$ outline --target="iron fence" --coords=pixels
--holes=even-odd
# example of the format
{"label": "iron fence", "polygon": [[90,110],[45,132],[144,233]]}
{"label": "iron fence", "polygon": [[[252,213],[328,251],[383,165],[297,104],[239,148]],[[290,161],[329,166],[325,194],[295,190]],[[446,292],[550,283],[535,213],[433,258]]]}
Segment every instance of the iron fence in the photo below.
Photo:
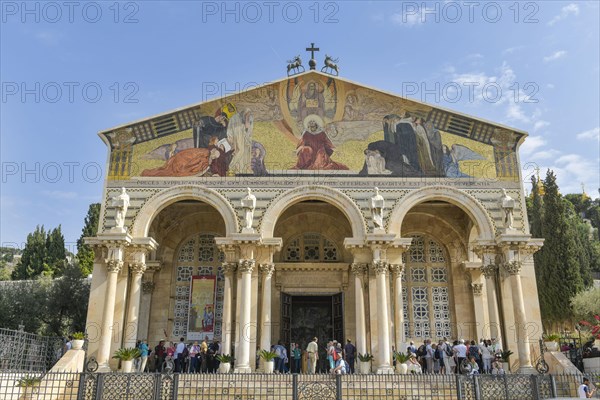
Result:
{"label": "iron fence", "polygon": [[21,372],[46,372],[59,360],[62,355],[63,349],[63,339],[56,337],[49,337],[28,333],[21,330],[16,330],[0,329],[0,371]]}
{"label": "iron fence", "polygon": [[71,400],[78,400],[80,374],[76,373],[60,373],[36,374],[20,372],[0,373],[0,399],[5,400],[48,400],[52,399]]}
{"label": "iron fence", "polygon": [[[90,373],[51,373],[34,375],[23,373],[0,373],[0,400],[47,400],[51,399],[82,400],[262,400],[270,399],[293,400],[370,400],[398,399],[403,400],[535,400],[576,396],[577,389],[582,382],[583,375],[431,375],[426,374],[412,375],[336,375],[324,374],[308,375],[286,374],[214,374]],[[600,373],[587,375],[593,385],[600,385]]]}

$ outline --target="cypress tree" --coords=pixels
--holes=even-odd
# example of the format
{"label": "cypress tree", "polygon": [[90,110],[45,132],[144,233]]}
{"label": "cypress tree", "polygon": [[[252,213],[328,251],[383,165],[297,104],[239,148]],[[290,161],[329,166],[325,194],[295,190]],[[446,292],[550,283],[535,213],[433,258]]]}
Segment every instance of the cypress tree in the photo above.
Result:
{"label": "cypress tree", "polygon": [[545,319],[554,322],[562,321],[570,316],[571,310],[570,299],[584,288],[584,285],[578,261],[577,252],[576,234],[568,214],[566,204],[559,192],[554,173],[549,170],[544,183],[545,194],[543,199],[544,213],[545,218],[542,219],[542,231],[545,242],[540,254],[539,261],[543,272],[541,277],[544,281],[541,289],[544,293],[542,297],[544,305],[542,309]]}
{"label": "cypress tree", "polygon": [[48,233],[46,244],[47,250],[47,258],[46,262],[52,275],[58,276],[63,274],[66,264],[66,254],[64,237],[61,230],[61,226],[59,226]]}
{"label": "cypress tree", "polygon": [[94,203],[89,206],[87,214],[85,218],[81,236],[77,241],[77,259],[82,272],[86,276],[92,273],[94,258],[95,257],[93,249],[84,243],[84,237],[91,237],[96,235],[98,230],[99,217],[100,213],[100,203]]}
{"label": "cypress tree", "polygon": [[43,272],[48,270],[47,262],[47,246],[46,248],[47,235],[43,225],[41,227],[38,225],[33,233],[28,234],[26,243],[22,255],[21,259],[17,264],[14,269],[11,276],[13,280],[22,280],[29,279],[41,275]]}

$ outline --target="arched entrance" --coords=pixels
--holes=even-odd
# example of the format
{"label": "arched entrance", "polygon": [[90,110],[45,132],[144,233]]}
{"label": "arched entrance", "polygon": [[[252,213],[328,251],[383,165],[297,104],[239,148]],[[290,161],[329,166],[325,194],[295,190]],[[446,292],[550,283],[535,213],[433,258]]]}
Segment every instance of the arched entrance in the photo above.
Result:
{"label": "arched entrance", "polygon": [[[274,256],[276,275],[276,289],[273,293],[273,317],[279,316],[279,330],[274,332],[274,338],[278,338],[287,344],[298,342],[303,349],[313,337],[318,337],[321,344],[333,339],[343,342],[347,317],[344,311],[344,303],[348,285],[348,265],[352,260],[352,255],[344,249],[343,240],[353,235],[352,226],[345,214],[337,207],[327,202],[319,200],[304,200],[291,205],[279,216],[274,227],[273,236],[282,238],[282,250]],[[326,359],[325,354],[321,354],[321,360]]]}

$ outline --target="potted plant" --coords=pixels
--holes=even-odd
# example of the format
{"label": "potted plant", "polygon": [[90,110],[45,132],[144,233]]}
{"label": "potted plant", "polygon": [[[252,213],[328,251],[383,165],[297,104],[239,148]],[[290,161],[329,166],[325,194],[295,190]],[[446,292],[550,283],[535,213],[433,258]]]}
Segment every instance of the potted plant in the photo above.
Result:
{"label": "potted plant", "polygon": [[274,360],[277,356],[276,352],[266,350],[262,350],[259,352],[259,356],[264,360],[264,372],[267,373],[273,373],[274,367]]}
{"label": "potted plant", "polygon": [[219,366],[219,372],[222,373],[229,373],[231,368],[231,364],[233,361],[233,357],[230,355],[217,355],[216,358],[220,363]]}
{"label": "potted plant", "polygon": [[394,357],[396,361],[396,371],[400,374],[407,374],[408,370],[408,366],[406,363],[409,359],[409,355],[406,354],[401,352],[394,353]]}
{"label": "potted plant", "polygon": [[141,351],[137,348],[121,348],[115,352],[113,358],[121,360],[121,368],[122,372],[127,373],[131,373],[133,365],[133,361],[137,358],[141,356]]}
{"label": "potted plant", "polygon": [[359,353],[358,358],[360,362],[359,367],[360,372],[363,374],[369,374],[371,371],[371,362],[374,358],[375,357],[371,354],[367,352],[363,354]]}
{"label": "potted plant", "polygon": [[543,335],[544,344],[545,344],[547,350],[553,352],[558,350],[559,345],[560,335],[556,333],[547,333]]}
{"label": "potted plant", "polygon": [[25,376],[21,378],[16,382],[15,386],[19,387],[21,392],[23,395],[22,400],[29,400],[34,398],[34,394],[39,390],[39,384],[41,383],[42,377],[38,376],[25,375]]}
{"label": "potted plant", "polygon": [[83,347],[85,340],[85,333],[81,332],[76,332],[72,334],[73,339],[71,349],[76,350],[81,350]]}
{"label": "potted plant", "polygon": [[514,353],[510,350],[503,350],[500,355],[501,360],[503,365],[502,368],[503,368],[505,372],[509,372],[510,365],[509,361],[509,357]]}

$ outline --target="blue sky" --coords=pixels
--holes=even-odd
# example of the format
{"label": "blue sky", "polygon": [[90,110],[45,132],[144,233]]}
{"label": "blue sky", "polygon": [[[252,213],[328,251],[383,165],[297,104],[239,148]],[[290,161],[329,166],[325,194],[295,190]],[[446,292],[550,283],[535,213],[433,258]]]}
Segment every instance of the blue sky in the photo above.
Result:
{"label": "blue sky", "polygon": [[107,150],[95,133],[114,126],[284,77],[286,61],[298,53],[307,61],[306,47],[313,41],[322,50],[316,57],[321,64],[325,52],[338,58],[343,78],[528,131],[530,136],[520,150],[526,189],[535,166],[557,172],[562,193],[580,192],[582,182],[588,194],[598,197],[600,140],[600,9],[597,2],[469,2],[455,1],[435,2],[293,2],[150,1],[112,2],[32,2],[1,1],[0,65],[2,89],[0,125],[1,186],[0,244],[19,247],[38,223],[50,228],[61,224],[69,246],[79,238],[89,203],[100,201]]}

